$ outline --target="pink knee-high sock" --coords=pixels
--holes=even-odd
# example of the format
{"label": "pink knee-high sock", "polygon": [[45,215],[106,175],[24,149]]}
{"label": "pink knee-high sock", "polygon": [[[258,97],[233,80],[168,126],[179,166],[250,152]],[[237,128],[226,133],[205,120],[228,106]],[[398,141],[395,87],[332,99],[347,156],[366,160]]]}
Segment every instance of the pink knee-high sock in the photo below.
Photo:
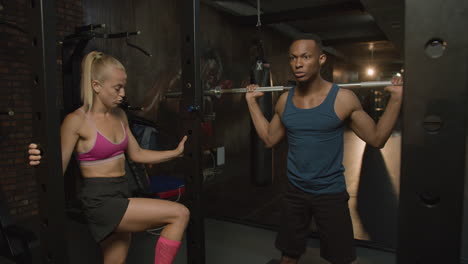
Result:
{"label": "pink knee-high sock", "polygon": [[172,263],[181,244],[181,241],[178,241],[170,240],[161,236],[160,236],[155,249],[155,264],[172,264]]}

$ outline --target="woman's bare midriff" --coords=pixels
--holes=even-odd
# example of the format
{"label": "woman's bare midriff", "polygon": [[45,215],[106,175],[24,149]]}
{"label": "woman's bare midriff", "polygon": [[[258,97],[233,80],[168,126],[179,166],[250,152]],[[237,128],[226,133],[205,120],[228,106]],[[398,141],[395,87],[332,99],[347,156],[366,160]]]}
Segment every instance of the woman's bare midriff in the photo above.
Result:
{"label": "woman's bare midriff", "polygon": [[125,175],[125,158],[124,157],[114,160],[107,162],[90,165],[81,165],[80,167],[82,176],[91,178],[98,177],[117,177]]}

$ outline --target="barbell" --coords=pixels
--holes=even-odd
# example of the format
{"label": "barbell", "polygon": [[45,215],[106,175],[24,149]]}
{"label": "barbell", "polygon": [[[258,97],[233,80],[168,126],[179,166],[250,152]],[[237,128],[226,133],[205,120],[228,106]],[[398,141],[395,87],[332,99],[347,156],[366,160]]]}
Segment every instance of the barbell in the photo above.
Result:
{"label": "barbell", "polygon": [[[392,81],[370,81],[368,82],[351,83],[337,84],[337,85],[343,88],[365,88],[384,87],[392,85]],[[220,85],[214,88],[204,91],[204,95],[209,96],[215,96],[219,98],[224,94],[229,94],[244,93],[248,92],[248,88],[242,88],[222,89]],[[292,86],[270,86],[268,87],[257,87],[254,91],[265,92],[284,91],[293,88]],[[165,94],[165,98],[177,98],[182,96],[182,92],[170,92]]]}

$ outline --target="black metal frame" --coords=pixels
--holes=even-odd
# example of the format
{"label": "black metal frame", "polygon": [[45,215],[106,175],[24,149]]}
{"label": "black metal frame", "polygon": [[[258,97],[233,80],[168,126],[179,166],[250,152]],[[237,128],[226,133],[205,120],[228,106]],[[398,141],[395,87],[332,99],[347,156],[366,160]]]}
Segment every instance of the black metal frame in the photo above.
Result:
{"label": "black metal frame", "polygon": [[[442,7],[438,1],[410,0],[406,2],[405,13],[405,58],[406,70],[403,115],[403,133],[399,220],[399,234],[397,256],[397,263],[460,263],[461,240],[463,212],[467,123],[466,113],[468,81],[468,38],[465,27],[468,23],[468,1],[446,0]],[[425,45],[431,49],[439,47],[439,51],[444,53],[435,59],[426,53]]]}
{"label": "black metal frame", "polygon": [[200,75],[199,23],[200,0],[187,0],[182,2],[182,46],[181,60],[182,74],[182,99],[181,110],[183,121],[184,131],[189,137],[185,145],[185,165],[186,191],[187,205],[190,210],[191,214],[189,225],[187,231],[187,261],[191,264],[205,264],[204,215],[202,203],[203,184],[202,161],[202,138],[201,123],[203,120],[203,90]]}
{"label": "black metal frame", "polygon": [[29,19],[31,27],[30,33],[31,41],[30,65],[32,69],[33,93],[33,110],[34,114],[33,127],[33,135],[34,141],[42,145],[42,149],[45,150],[41,164],[35,171],[39,188],[40,231],[41,257],[41,263],[66,263],[67,254],[65,240],[64,184],[62,170],[59,126],[60,122],[60,111],[58,107],[58,94],[56,82],[57,67],[56,60],[56,26],[54,1],[38,0],[27,1],[30,5],[29,14]]}

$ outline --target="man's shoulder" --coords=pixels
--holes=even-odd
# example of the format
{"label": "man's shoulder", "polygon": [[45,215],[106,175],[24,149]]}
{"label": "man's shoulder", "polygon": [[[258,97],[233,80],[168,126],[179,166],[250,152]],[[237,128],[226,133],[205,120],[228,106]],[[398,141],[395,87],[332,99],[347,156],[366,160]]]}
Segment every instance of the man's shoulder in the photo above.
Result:
{"label": "man's shoulder", "polygon": [[361,108],[361,104],[359,99],[355,93],[352,90],[344,88],[339,88],[339,90],[337,94],[336,101],[337,101],[335,105],[340,108],[345,109],[347,110],[345,111],[350,113],[355,110]]}
{"label": "man's shoulder", "polygon": [[278,103],[280,103],[284,104],[286,101],[290,91],[285,91],[287,92],[282,93],[279,98],[278,101]]}
{"label": "man's shoulder", "polygon": [[280,95],[280,96],[276,104],[276,112],[281,115],[283,114],[285,108],[288,95],[290,91],[287,91]]}
{"label": "man's shoulder", "polygon": [[354,101],[357,97],[355,93],[349,89],[343,88],[338,88],[337,98],[347,101]]}

